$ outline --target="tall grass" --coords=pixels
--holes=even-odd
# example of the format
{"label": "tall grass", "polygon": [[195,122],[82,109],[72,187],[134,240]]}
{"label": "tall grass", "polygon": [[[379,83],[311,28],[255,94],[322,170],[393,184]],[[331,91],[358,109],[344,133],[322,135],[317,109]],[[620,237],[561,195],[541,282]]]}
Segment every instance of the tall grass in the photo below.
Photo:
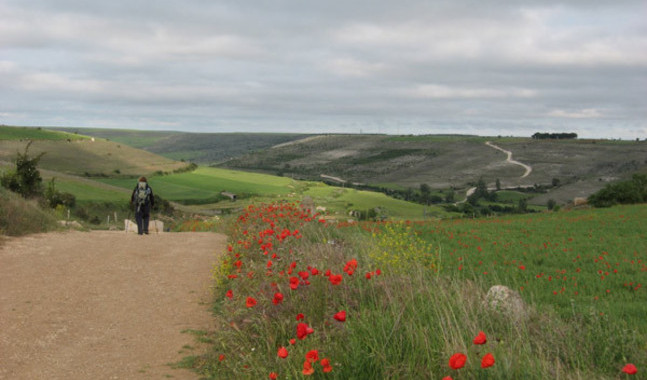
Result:
{"label": "tall grass", "polygon": [[[483,302],[489,283],[480,276],[469,278],[446,274],[441,247],[420,238],[410,224],[400,223],[384,228],[378,224],[332,224],[301,210],[293,204],[250,206],[229,228],[230,244],[224,262],[214,270],[216,314],[218,325],[209,338],[214,342],[211,353],[186,361],[207,378],[266,378],[274,373],[279,378],[301,378],[312,369],[314,378],[359,379],[438,379],[448,375],[458,379],[545,379],[616,378],[625,362],[632,362],[642,369],[647,363],[644,326],[630,325],[594,310],[574,310],[570,318],[566,318],[548,303],[534,304],[530,298],[526,319],[487,309]],[[448,364],[449,358],[458,351],[468,355],[465,367],[454,370]],[[480,359],[487,353],[494,354],[495,365],[481,369]],[[313,332],[299,340],[298,323],[305,323]],[[471,343],[480,330],[486,333],[487,341],[483,346]],[[288,356],[282,359],[278,354],[280,347],[287,348]],[[334,318],[340,311],[345,311],[345,322]],[[391,249],[396,259],[383,255]],[[281,302],[275,302],[277,292],[283,296]],[[320,364],[326,357],[330,366]]]}
{"label": "tall grass", "polygon": [[0,187],[0,235],[18,236],[28,234],[48,231],[56,228],[56,218],[53,212],[47,211],[40,207],[37,202],[33,200],[29,201],[12,192]]}

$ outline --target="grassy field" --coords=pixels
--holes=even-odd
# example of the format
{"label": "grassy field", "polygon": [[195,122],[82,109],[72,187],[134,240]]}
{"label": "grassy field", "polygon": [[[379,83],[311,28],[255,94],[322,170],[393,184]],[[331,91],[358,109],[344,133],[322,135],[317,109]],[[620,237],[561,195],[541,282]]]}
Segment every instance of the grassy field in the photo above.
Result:
{"label": "grassy field", "polygon": [[89,139],[89,137],[61,131],[56,131],[48,129],[44,129],[39,127],[16,127],[0,125],[0,140],[69,140],[76,140]]}
{"label": "grassy field", "polygon": [[[226,169],[201,167],[192,172],[162,176],[149,177],[149,182],[156,193],[168,200],[188,204],[204,204],[199,208],[216,209],[242,208],[251,202],[285,199],[301,200],[306,196],[311,197],[316,206],[324,207],[329,215],[342,219],[348,219],[348,212],[352,210],[363,211],[380,206],[385,216],[397,219],[422,219],[426,214],[429,218],[450,215],[438,207],[424,207],[420,205],[390,198],[380,193],[333,187],[318,182],[296,181],[289,178],[256,173],[243,172]],[[133,179],[99,179],[100,182],[126,189],[133,189]],[[238,201],[223,200],[216,204],[211,204],[221,191],[235,193],[238,197]]]}
{"label": "grassy field", "polygon": [[35,128],[3,127],[0,130],[0,161],[10,162],[14,160],[17,152],[23,152],[27,144],[27,140],[33,140],[28,152],[33,157],[45,152],[39,163],[39,168],[69,174],[84,176],[131,176],[146,175],[158,172],[168,172],[186,167],[185,163],[175,161],[132,147],[101,139],[94,139],[67,133],[43,130]]}
{"label": "grassy field", "polygon": [[[364,378],[467,379],[624,379],[623,367],[634,363],[641,377],[647,365],[647,291],[644,287],[647,258],[647,243],[644,221],[647,215],[646,205],[486,219],[422,222],[330,224],[319,217],[302,213],[296,204],[250,205],[229,226],[230,244],[226,256],[214,272],[216,325],[214,331],[200,332],[201,341],[212,343],[212,351],[206,355],[187,357],[180,365],[191,367],[207,378],[299,378],[306,374],[319,378],[352,379]],[[484,306],[485,292],[496,283],[517,290],[528,307],[524,314],[508,314]],[[462,366],[449,358],[464,355],[467,360]]]}

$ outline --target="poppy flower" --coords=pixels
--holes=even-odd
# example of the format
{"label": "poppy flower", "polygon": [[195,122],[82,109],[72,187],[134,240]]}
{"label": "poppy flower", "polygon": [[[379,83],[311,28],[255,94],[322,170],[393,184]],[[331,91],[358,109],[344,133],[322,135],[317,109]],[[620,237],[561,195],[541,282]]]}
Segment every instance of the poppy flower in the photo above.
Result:
{"label": "poppy flower", "polygon": [[343,309],[342,311],[340,311],[333,316],[335,320],[339,321],[340,322],[345,322],[346,318],[346,313]]}
{"label": "poppy flower", "polygon": [[308,328],[307,324],[303,323],[299,323],[297,326],[297,337],[300,341],[301,340],[305,339],[308,334],[307,330]]}
{"label": "poppy flower", "polygon": [[293,338],[289,340],[289,342],[292,346],[293,345],[296,343],[296,339]]}
{"label": "poppy flower", "polygon": [[621,371],[627,374],[632,375],[637,373],[637,369],[635,365],[630,363],[628,364],[626,364]]}
{"label": "poppy flower", "polygon": [[288,355],[288,352],[286,348],[284,347],[280,347],[278,350],[277,355],[281,358],[285,359]]}
{"label": "poppy flower", "polygon": [[370,273],[372,272],[368,272],[365,274],[365,278],[367,279],[371,279],[372,274]]}
{"label": "poppy flower", "polygon": [[303,314],[302,313],[298,313],[300,314],[297,314],[296,319],[297,321],[302,320],[305,318]]}
{"label": "poppy flower", "polygon": [[314,374],[314,369],[312,366],[311,362],[309,360],[305,360],[307,361],[304,361],[302,373],[305,375],[311,375],[313,372]]}
{"label": "poppy flower", "polygon": [[284,297],[281,293],[277,292],[274,296],[273,301],[274,304],[278,304],[282,302],[284,298]]}
{"label": "poppy flower", "polygon": [[318,351],[316,350],[311,350],[305,355],[306,359],[312,362],[315,362],[319,360]]}
{"label": "poppy flower", "polygon": [[332,285],[336,285],[340,284],[343,278],[342,275],[337,275],[331,274],[329,277],[329,281],[330,281]]}
{"label": "poppy flower", "polygon": [[481,367],[483,368],[487,368],[495,364],[495,360],[492,354],[490,353],[488,353],[484,355],[481,361]]}
{"label": "poppy flower", "polygon": [[226,358],[227,357],[223,354],[220,354],[219,357],[219,361],[221,362],[225,360]]}
{"label": "poppy flower", "polygon": [[332,367],[330,364],[329,359],[325,358],[323,358],[322,360],[321,358],[320,364],[321,364],[323,368],[323,372],[326,373],[331,372],[333,368]]}
{"label": "poppy flower", "polygon": [[276,380],[278,376],[275,372],[271,372],[269,375],[269,379],[274,380]]}
{"label": "poppy flower", "polygon": [[292,290],[296,290],[297,289],[299,284],[299,280],[298,277],[290,277],[289,281],[289,285]]}
{"label": "poppy flower", "polygon": [[456,353],[450,357],[449,361],[449,365],[452,369],[456,369],[456,370],[461,368],[465,365],[467,358],[463,353]]}
{"label": "poppy flower", "polygon": [[486,343],[487,341],[487,339],[485,333],[482,331],[480,331],[477,336],[473,339],[473,343],[476,345],[481,345]]}
{"label": "poppy flower", "polygon": [[257,301],[252,297],[247,297],[246,304],[247,307],[250,308],[256,305]]}
{"label": "poppy flower", "polygon": [[444,376],[442,380],[452,380],[454,379],[450,376],[446,376],[445,378]]}
{"label": "poppy flower", "polygon": [[226,293],[226,297],[232,299],[233,297],[233,292],[232,290],[228,290]]}

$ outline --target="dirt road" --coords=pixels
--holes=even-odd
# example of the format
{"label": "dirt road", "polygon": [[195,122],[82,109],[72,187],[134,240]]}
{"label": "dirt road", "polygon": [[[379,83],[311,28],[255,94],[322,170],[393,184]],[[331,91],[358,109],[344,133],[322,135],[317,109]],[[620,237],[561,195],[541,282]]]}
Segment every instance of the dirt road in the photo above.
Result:
{"label": "dirt road", "polygon": [[144,236],[111,231],[59,232],[9,239],[0,245],[0,379],[197,379],[196,375],[189,370],[172,368],[168,365],[196,352],[194,336],[182,330],[208,330],[213,323],[209,310],[211,271],[217,255],[224,251],[226,236],[210,233],[167,233]]}

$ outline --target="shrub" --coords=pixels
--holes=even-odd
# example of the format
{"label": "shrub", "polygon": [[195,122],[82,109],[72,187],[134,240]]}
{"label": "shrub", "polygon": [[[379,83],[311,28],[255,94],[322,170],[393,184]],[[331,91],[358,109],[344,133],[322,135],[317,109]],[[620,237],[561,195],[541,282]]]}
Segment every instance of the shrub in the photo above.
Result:
{"label": "shrub", "polygon": [[56,219],[52,212],[45,211],[39,207],[36,201],[32,200],[26,200],[14,193],[0,187],[0,233],[12,236],[17,236],[48,231],[56,228]]}
{"label": "shrub", "polygon": [[608,207],[617,204],[630,204],[641,203],[647,201],[647,175],[641,175],[635,174],[631,180],[609,184],[588,198],[589,203],[596,207]]}

